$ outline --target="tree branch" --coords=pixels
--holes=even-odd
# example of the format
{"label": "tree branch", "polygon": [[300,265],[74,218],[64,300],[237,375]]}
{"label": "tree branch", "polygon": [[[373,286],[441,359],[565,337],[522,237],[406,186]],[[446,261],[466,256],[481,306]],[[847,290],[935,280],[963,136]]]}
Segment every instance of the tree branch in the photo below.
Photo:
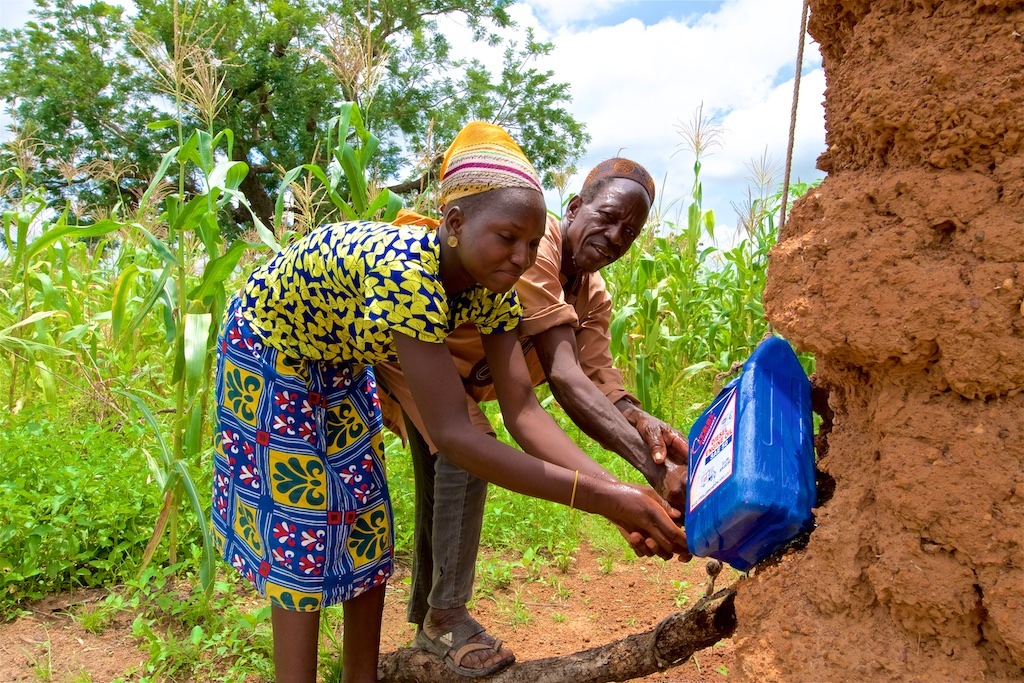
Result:
{"label": "tree branch", "polygon": [[440,164],[443,159],[443,153],[437,153],[430,161],[425,171],[417,177],[386,188],[392,192],[399,194],[405,194],[414,191],[418,191],[422,192],[426,187],[429,177],[436,174]]}
{"label": "tree branch", "polygon": [[[272,226],[275,209],[275,199],[271,197],[267,189],[259,179],[256,173],[251,172],[246,174],[239,187],[240,191],[244,194],[252,210],[266,226]],[[248,162],[248,149],[244,149],[242,145],[236,144],[233,155],[235,160]],[[250,222],[247,217],[246,222]]]}
{"label": "tree branch", "polygon": [[[566,681],[577,683],[600,683],[631,680],[683,664],[692,654],[732,635],[736,627],[735,590],[723,589],[712,596],[700,599],[689,611],[671,614],[649,631],[601,646],[573,654],[518,663],[486,679],[491,683],[560,683]],[[469,681],[446,668],[437,657],[416,649],[404,648],[394,652],[383,655],[378,670],[379,680],[385,683],[433,683],[437,681]]]}

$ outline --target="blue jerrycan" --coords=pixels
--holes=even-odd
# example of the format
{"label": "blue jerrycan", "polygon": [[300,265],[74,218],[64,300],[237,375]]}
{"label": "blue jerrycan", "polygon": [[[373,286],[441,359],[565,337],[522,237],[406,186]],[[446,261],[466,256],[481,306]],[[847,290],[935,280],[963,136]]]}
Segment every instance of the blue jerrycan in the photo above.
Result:
{"label": "blue jerrycan", "polygon": [[813,524],[812,509],[815,503],[815,478],[810,383],[788,341],[772,336],[761,342],[743,366],[742,374],[725,386],[691,428],[689,435],[689,469],[685,525],[689,549],[696,556],[717,558],[744,572]]}

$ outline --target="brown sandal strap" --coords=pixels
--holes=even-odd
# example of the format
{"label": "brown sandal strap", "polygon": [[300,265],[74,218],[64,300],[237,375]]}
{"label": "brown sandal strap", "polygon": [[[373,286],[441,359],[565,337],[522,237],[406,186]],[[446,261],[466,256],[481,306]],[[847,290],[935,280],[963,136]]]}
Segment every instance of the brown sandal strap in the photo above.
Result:
{"label": "brown sandal strap", "polygon": [[455,666],[461,666],[461,663],[465,656],[473,652],[483,650],[491,650],[491,646],[483,643],[468,643],[457,650],[453,656],[449,653]]}

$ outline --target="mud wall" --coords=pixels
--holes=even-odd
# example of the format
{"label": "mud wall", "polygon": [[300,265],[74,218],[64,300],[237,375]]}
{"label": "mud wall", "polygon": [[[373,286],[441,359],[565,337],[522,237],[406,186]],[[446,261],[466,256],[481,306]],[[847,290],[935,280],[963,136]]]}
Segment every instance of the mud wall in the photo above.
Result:
{"label": "mud wall", "polygon": [[1024,266],[1024,1],[811,0],[810,33],[821,45],[827,82],[825,106],[828,150],[818,160],[828,177],[818,190],[797,202],[771,259],[765,299],[768,318],[796,346],[814,352],[836,416],[828,453],[818,465],[836,480],[835,496],[818,510],[819,526],[806,549],[744,582],[737,601],[739,674],[752,681],[870,681],[1024,680]]}

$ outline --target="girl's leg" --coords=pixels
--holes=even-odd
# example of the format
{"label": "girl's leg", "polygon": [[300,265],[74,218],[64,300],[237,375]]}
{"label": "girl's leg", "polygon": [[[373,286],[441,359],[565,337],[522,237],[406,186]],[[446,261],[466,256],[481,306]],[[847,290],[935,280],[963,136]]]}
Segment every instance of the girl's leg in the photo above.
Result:
{"label": "girl's leg", "polygon": [[380,645],[380,635],[386,583],[385,582],[343,603],[344,621],[343,650],[343,659],[344,683],[375,683],[377,679],[377,669]]}
{"label": "girl's leg", "polygon": [[272,605],[271,614],[274,648],[275,679],[277,683],[315,683],[316,677],[320,612],[300,612],[286,610]]}

